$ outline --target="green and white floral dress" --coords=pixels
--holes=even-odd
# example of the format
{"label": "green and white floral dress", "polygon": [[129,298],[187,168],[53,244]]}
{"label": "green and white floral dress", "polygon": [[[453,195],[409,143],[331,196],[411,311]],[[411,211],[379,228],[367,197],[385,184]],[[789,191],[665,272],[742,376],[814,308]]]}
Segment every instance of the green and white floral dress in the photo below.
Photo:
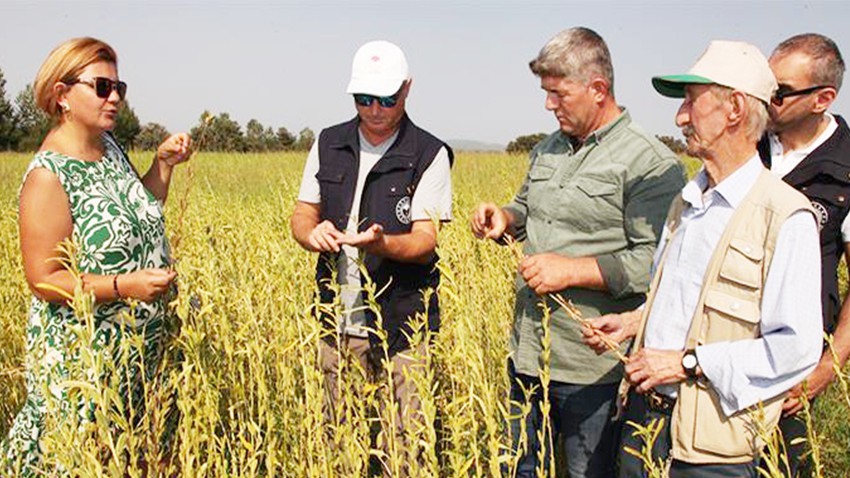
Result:
{"label": "green and white floral dress", "polygon": [[[145,268],[169,267],[169,253],[161,204],[146,190],[125,154],[109,134],[103,134],[105,153],[100,161],[84,161],[49,151],[39,152],[31,162],[24,177],[35,168],[44,168],[56,174],[68,197],[73,224],[73,234],[78,247],[77,261],[80,272],[107,275],[122,274]],[[92,404],[69,396],[63,382],[68,379],[71,365],[79,362],[79,336],[72,331],[80,322],[70,307],[63,303],[49,303],[33,297],[27,327],[26,383],[27,396],[24,406],[15,419],[8,438],[6,454],[10,461],[24,466],[23,475],[33,474],[29,467],[39,463],[41,454],[40,441],[45,431],[46,420],[54,422],[57,402],[62,414],[74,413],[83,421],[90,420]],[[162,296],[152,303],[136,303],[133,311],[125,301],[98,303],[93,308],[93,325],[93,334],[84,345],[114,362],[121,375],[130,378],[123,380],[120,388],[123,400],[140,403],[141,377],[138,373],[139,347],[131,347],[129,353],[131,366],[127,368],[126,356],[119,358],[119,344],[128,331],[144,337],[143,356],[148,381],[162,356],[170,293]],[[90,376],[89,380],[104,380],[103,376]]]}

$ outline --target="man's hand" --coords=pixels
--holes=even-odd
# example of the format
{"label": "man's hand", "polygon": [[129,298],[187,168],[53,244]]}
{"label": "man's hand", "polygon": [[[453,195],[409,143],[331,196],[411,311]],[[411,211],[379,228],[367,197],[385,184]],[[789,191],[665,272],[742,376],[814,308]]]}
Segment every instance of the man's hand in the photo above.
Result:
{"label": "man's hand", "polygon": [[[821,359],[815,369],[806,379],[807,396],[810,400],[823,393],[835,377],[833,366],[833,361],[831,353],[827,352],[822,355]],[[800,412],[803,408],[801,397],[803,393],[803,384],[801,383],[792,388],[789,392],[783,404],[783,416],[791,416]]]}
{"label": "man's hand", "polygon": [[526,257],[519,265],[519,271],[530,288],[537,294],[541,296],[548,293],[563,290],[573,285],[570,280],[572,276],[572,259],[553,253],[542,253]]}
{"label": "man's hand", "polygon": [[632,327],[629,321],[634,311],[621,314],[609,314],[599,317],[586,320],[586,325],[582,325],[582,342],[591,348],[599,355],[603,354],[609,350],[607,343],[615,343],[619,344],[635,335],[629,332]]}
{"label": "man's hand", "polygon": [[337,243],[348,245],[369,251],[381,250],[386,237],[383,231],[383,227],[379,224],[374,224],[362,232],[347,232],[341,235],[338,239]]}
{"label": "man's hand", "polygon": [[473,214],[471,221],[471,229],[476,238],[497,240],[502,237],[505,232],[510,225],[511,219],[503,210],[493,203],[482,203],[476,209]]}
{"label": "man's hand", "polygon": [[335,227],[331,221],[325,220],[312,229],[307,239],[309,245],[314,251],[321,252],[339,252],[340,248],[341,240],[344,234]]}
{"label": "man's hand", "polygon": [[672,384],[684,381],[687,377],[681,362],[685,351],[670,350],[642,349],[631,357],[625,367],[626,378],[636,389],[637,393],[644,393],[659,385]]}

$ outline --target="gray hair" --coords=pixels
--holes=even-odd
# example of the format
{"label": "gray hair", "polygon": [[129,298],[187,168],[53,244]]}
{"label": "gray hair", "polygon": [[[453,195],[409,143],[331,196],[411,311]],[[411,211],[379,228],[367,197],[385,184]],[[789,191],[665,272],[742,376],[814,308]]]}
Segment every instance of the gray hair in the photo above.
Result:
{"label": "gray hair", "polygon": [[811,79],[814,85],[829,85],[839,90],[842,84],[845,64],[840,52],[834,41],[823,35],[815,33],[806,33],[793,36],[780,43],[772,53],[772,57],[778,57],[797,52],[805,54],[813,60],[813,68],[810,72]]}
{"label": "gray hair", "polygon": [[609,91],[613,96],[614,86],[614,75],[610,53],[606,44],[602,37],[592,30],[584,27],[575,27],[560,32],[547,42],[537,55],[529,64],[531,71],[538,76],[558,76],[586,83],[597,76],[607,81]]}
{"label": "gray hair", "polygon": [[[752,96],[745,94],[745,103],[747,112],[744,127],[747,138],[755,143],[762,137],[767,127],[769,115],[766,103]],[[725,86],[714,84],[710,84],[710,90],[720,101],[730,101],[734,90]]]}

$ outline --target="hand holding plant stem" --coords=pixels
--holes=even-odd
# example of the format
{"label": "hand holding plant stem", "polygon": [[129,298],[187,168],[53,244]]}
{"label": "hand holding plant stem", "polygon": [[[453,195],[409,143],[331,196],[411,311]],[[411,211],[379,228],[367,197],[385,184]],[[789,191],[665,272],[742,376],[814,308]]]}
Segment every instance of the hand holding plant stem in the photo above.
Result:
{"label": "hand holding plant stem", "polygon": [[[608,350],[613,351],[620,361],[624,363],[628,363],[628,359],[619,349],[619,344],[602,331],[595,327],[591,321],[582,317],[581,313],[570,301],[555,293],[545,294],[560,306],[566,313],[569,318],[577,322],[585,328],[592,331],[601,340]],[[514,238],[509,235],[505,235],[505,242],[519,263],[525,258],[520,245]]]}

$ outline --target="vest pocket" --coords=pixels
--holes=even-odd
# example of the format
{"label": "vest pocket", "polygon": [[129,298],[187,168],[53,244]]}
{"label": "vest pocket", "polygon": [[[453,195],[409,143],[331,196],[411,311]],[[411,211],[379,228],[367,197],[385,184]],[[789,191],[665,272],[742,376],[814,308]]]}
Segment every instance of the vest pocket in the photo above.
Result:
{"label": "vest pocket", "polygon": [[321,183],[323,182],[337,184],[342,182],[345,176],[345,171],[342,169],[322,168],[320,167],[319,171],[315,175],[316,179]]}
{"label": "vest pocket", "polygon": [[[748,457],[747,461],[756,455],[762,447],[762,442],[758,439],[757,430],[761,427],[768,429],[774,425],[778,419],[775,404],[765,407],[765,417],[761,419],[763,423],[759,424],[758,409],[747,409],[728,417],[723,414],[718,395],[710,388],[697,387],[695,407],[696,419],[694,433],[694,448],[700,451],[731,459]],[[781,401],[778,408],[781,412]]]}
{"label": "vest pocket", "polygon": [[760,289],[762,284],[762,273],[764,254],[764,250],[761,245],[736,238],[731,241],[720,270],[720,277],[729,281],[754,289]]}
{"label": "vest pocket", "polygon": [[716,289],[707,291],[705,301],[705,312],[708,317],[702,322],[707,329],[704,336],[711,336],[713,341],[739,340],[743,337],[756,337],[759,331],[760,315],[759,303],[755,299],[751,300]]}

